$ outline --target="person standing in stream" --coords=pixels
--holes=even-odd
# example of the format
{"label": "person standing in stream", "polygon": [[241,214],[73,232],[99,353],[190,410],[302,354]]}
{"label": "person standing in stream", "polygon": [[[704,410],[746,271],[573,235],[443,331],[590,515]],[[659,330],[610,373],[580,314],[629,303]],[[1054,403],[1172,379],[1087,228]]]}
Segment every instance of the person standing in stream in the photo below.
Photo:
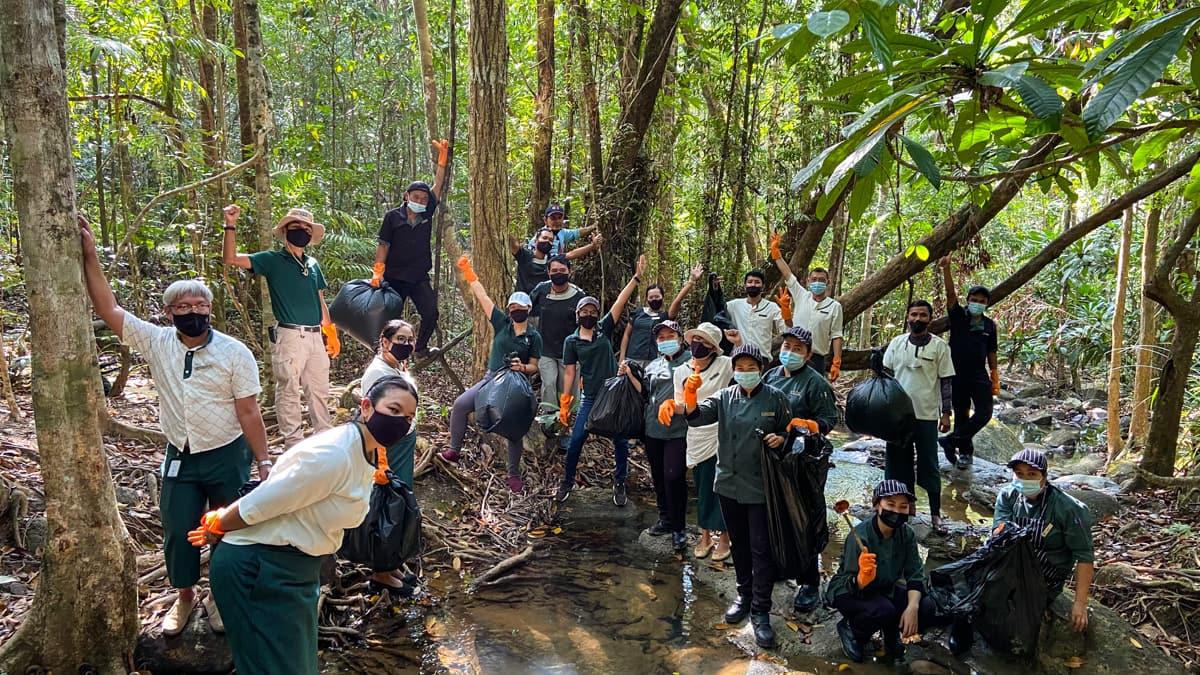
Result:
{"label": "person standing in stream", "polygon": [[371,284],[377,288],[383,280],[404,300],[411,299],[421,319],[415,347],[417,357],[429,356],[428,343],[436,328],[439,317],[437,297],[430,283],[429,273],[433,265],[431,241],[434,214],[444,191],[447,172],[449,145],[447,140],[437,140],[432,144],[437,153],[437,165],[433,187],[422,181],[415,181],[406,188],[404,204],[386,213],[379,231]]}
{"label": "person standing in stream", "polygon": [[[687,424],[683,417],[675,414],[674,370],[690,361],[691,354],[682,340],[682,332],[678,323],[667,318],[652,329],[658,356],[645,367],[645,429],[644,447],[650,466],[659,520],[647,530],[651,536],[671,535],[674,549],[682,552],[686,547],[685,517],[687,508],[686,451]],[[636,388],[642,386],[636,378],[630,377]]]}
{"label": "person standing in stream", "polygon": [[840,303],[827,295],[831,281],[828,270],[820,267],[814,268],[809,272],[807,289],[799,282],[780,252],[780,235],[773,232],[770,242],[770,254],[784,280],[788,293],[781,292],[778,298],[785,321],[791,325],[807,329],[812,335],[812,346],[808,365],[831,382],[836,382],[840,375],[843,340],[843,311]]}
{"label": "person standing in stream", "polygon": [[241,211],[236,204],[224,208],[223,260],[225,265],[246,269],[266,280],[276,325],[270,328],[272,370],[276,381],[275,392],[276,417],[285,448],[294,447],[303,437],[303,413],[301,405],[301,387],[305,391],[312,431],[318,433],[330,428],[332,420],[328,405],[330,359],[340,355],[340,342],[336,327],[330,319],[323,291],[327,287],[318,261],[306,253],[307,247],[320,244],[326,227],[313,221],[313,215],[305,209],[293,208],[279,221],[273,232],[283,241],[283,249],[247,254],[238,254],[235,241],[237,220]]}
{"label": "person standing in stream", "polygon": [[990,302],[990,291],[985,287],[976,285],[969,289],[965,309],[959,302],[948,256],[939,261],[943,275],[947,302],[950,333],[949,344],[955,372],[953,383],[952,401],[954,412],[954,431],[938,440],[948,461],[960,469],[966,469],[972,464],[974,452],[973,438],[991,419],[993,412],[993,397],[1000,394],[1000,376],[998,364],[998,331],[995,322],[984,314]]}
{"label": "person standing in stream", "polygon": [[665,290],[658,284],[652,284],[645,290],[646,306],[635,309],[626,325],[621,343],[619,359],[623,361],[627,359],[634,361],[644,368],[658,356],[653,331],[663,320],[673,320],[677,317],[683,300],[692,289],[703,272],[703,267],[698,264],[693,267],[688,280],[678,292],[665,313],[662,311],[665,298]]}

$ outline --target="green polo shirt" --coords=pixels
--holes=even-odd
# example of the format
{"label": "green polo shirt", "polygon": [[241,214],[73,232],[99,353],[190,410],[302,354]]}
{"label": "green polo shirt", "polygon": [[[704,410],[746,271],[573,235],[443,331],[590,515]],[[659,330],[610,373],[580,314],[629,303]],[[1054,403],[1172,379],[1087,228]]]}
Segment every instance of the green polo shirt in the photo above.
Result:
{"label": "green polo shirt", "polygon": [[660,355],[648,364],[645,369],[644,385],[647,395],[647,405],[645,411],[645,419],[646,433],[648,437],[662,440],[684,438],[687,431],[687,424],[682,414],[673,415],[670,425],[664,426],[658,422],[658,411],[663,402],[674,399],[674,369],[691,359],[691,352],[686,348],[682,348],[673,358]]}
{"label": "green polo shirt", "polygon": [[[1093,541],[1090,529],[1090,515],[1085,505],[1053,485],[1048,486],[1035,502],[1031,502],[1018,491],[1015,485],[1010,485],[999,491],[994,510],[993,528],[1004,522],[1016,523],[1018,519],[1041,519],[1043,523],[1042,550],[1046,560],[1061,573],[1070,575],[1076,563],[1094,563]],[[1053,525],[1048,532],[1044,529],[1049,525]]]}
{"label": "green polo shirt", "polygon": [[515,353],[522,363],[528,364],[531,359],[540,358],[542,354],[542,339],[540,333],[527,324],[525,332],[520,335],[516,335],[514,323],[506,313],[494,306],[490,319],[494,332],[494,337],[488,361],[488,371],[496,371],[506,367],[509,355]]}
{"label": "green polo shirt", "polygon": [[610,336],[615,323],[611,313],[604,315],[596,325],[592,340],[581,339],[578,329],[564,340],[563,349],[563,365],[577,365],[578,374],[582,379],[582,390],[584,399],[594,399],[602,388],[604,381],[616,375],[617,365]]}
{"label": "green polo shirt", "polygon": [[827,434],[837,424],[838,414],[835,406],[833,389],[828,381],[807,364],[797,371],[790,374],[781,366],[772,369],[765,374],[764,382],[778,389],[788,396],[791,403],[792,417],[816,421],[821,434]]}
{"label": "green polo shirt", "polygon": [[250,254],[251,272],[263,277],[267,282],[273,313],[278,322],[306,326],[316,326],[322,323],[322,312],[318,293],[327,287],[319,265],[313,257],[305,255],[302,263],[286,250],[281,249]]}
{"label": "green polo shirt", "polygon": [[879,530],[876,517],[871,517],[854,528],[869,552],[876,554],[877,573],[875,580],[864,589],[859,588],[857,580],[859,555],[862,551],[853,535],[847,537],[838,571],[829,581],[826,592],[826,602],[848,594],[858,597],[870,594],[878,594],[890,597],[896,584],[903,585],[909,590],[924,592],[924,565],[918,551],[916,534],[908,523],[895,530],[890,538],[885,538]]}
{"label": "green polo shirt", "polygon": [[733,499],[742,504],[765,504],[764,482],[761,467],[762,440],[755,430],[761,430],[764,435],[774,433],[786,436],[791,416],[791,407],[787,396],[770,385],[761,384],[747,396],[740,385],[732,385],[701,401],[693,412],[687,415],[688,426],[697,427],[718,423],[718,443],[716,475],[714,489],[717,494]]}

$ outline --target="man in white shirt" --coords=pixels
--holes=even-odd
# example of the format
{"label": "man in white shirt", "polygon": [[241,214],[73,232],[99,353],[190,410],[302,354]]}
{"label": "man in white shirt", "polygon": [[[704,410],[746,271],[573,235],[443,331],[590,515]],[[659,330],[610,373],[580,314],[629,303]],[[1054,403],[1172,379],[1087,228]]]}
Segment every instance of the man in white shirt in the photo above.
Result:
{"label": "man in white shirt", "polygon": [[948,343],[927,331],[932,315],[932,307],[927,300],[915,300],[908,305],[907,321],[910,331],[893,339],[885,351],[883,365],[893,371],[898,382],[911,399],[916,419],[907,439],[903,442],[886,444],[885,478],[903,481],[912,491],[919,484],[928,494],[933,528],[940,530],[940,479],[938,461],[938,432],[949,432],[952,406],[952,379],[955,372]]}
{"label": "man in white shirt", "polygon": [[[817,266],[810,271],[807,288],[801,284],[784,260],[779,248],[781,235],[773,233],[770,242],[770,254],[781,274],[791,298],[791,308],[790,325],[807,329],[811,332],[813,339],[811,356],[808,365],[824,376],[831,382],[835,382],[840,374],[843,339],[843,311],[840,303],[827,294],[831,282],[829,271]],[[789,321],[789,308],[785,303],[782,308],[785,321]]]}
{"label": "man in white shirt", "polygon": [[764,355],[771,356],[774,338],[784,332],[788,327],[784,321],[780,307],[774,302],[763,297],[765,289],[765,275],[761,270],[751,269],[744,277],[746,297],[733,300],[726,303],[726,311],[730,320],[744,343],[755,344]]}
{"label": "man in white shirt", "polygon": [[[259,477],[265,480],[271,467],[265,429],[257,399],[260,389],[256,359],[243,343],[211,328],[212,291],[197,280],[174,281],[163,294],[164,311],[172,319],[173,327],[158,326],[139,319],[119,306],[100,266],[90,225],[80,216],[86,287],[96,313],[120,339],[148,361],[158,397],[160,426],[168,440],[163,466],[160,511],[164,534],[164,555],[169,582],[179,591],[175,603],[163,618],[162,632],[169,636],[183,632],[196,602],[195,586],[200,576],[200,551],[189,544],[186,536],[207,510],[231,503],[249,477],[250,454],[257,460]],[[212,599],[205,601],[211,627],[218,632],[225,630]]]}

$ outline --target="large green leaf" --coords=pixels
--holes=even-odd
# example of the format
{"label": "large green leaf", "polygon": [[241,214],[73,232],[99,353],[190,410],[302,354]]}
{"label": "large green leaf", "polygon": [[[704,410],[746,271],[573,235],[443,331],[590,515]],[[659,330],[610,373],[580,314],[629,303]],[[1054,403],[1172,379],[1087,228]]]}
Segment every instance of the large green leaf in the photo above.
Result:
{"label": "large green leaf", "polygon": [[871,133],[833,169],[825,184],[825,190],[826,194],[832,193],[836,185],[865,158],[876,149],[889,129],[890,124],[881,124]]}
{"label": "large green leaf", "polygon": [[935,160],[929,151],[919,143],[905,136],[901,135],[900,137],[909,155],[920,172],[936,190],[940,188],[941,182],[940,171]]}
{"label": "large green leaf", "polygon": [[875,193],[876,182],[874,174],[856,180],[854,185],[848,203],[848,216],[850,221],[855,222],[859,219],[869,206]]}
{"label": "large green leaf", "polygon": [[972,0],[971,5],[971,12],[974,18],[972,48],[976,58],[975,63],[979,62],[978,57],[988,30],[995,25],[995,18],[1004,7],[1008,4],[1008,0]]}
{"label": "large green leaf", "polygon": [[1030,75],[1024,75],[1017,82],[1015,86],[1022,103],[1040,119],[1045,120],[1056,119],[1061,116],[1063,109],[1063,101],[1058,95],[1054,88],[1038,77]]}
{"label": "large green leaf", "polygon": [[1089,138],[1098,139],[1149,86],[1162,75],[1167,65],[1173,60],[1185,37],[1190,24],[1175,29],[1148,43],[1127,58],[1106,77],[1102,88],[1088,103],[1082,114]]}
{"label": "large green leaf", "polygon": [[850,16],[845,10],[833,10],[831,11],[817,11],[809,15],[807,22],[808,29],[815,35],[822,38],[827,38],[836,34],[846,28],[850,22]]}
{"label": "large green leaf", "polygon": [[1123,33],[1099,53],[1086,63],[1081,74],[1085,75],[1101,68],[1111,56],[1139,47],[1147,41],[1168,31],[1193,24],[1200,16],[1200,7],[1179,9],[1142,23]]}
{"label": "large green leaf", "polygon": [[886,71],[891,69],[893,58],[893,51],[890,42],[890,31],[887,30],[885,20],[879,7],[876,3],[870,0],[861,3],[862,15],[861,24],[876,60]]}
{"label": "large green leaf", "polygon": [[824,162],[829,156],[838,146],[838,144],[832,144],[823,150],[806,165],[793,176],[791,186],[793,191],[800,191],[813,177],[821,168]]}
{"label": "large green leaf", "polygon": [[1152,161],[1164,155],[1169,144],[1178,139],[1183,133],[1184,129],[1168,129],[1151,135],[1138,146],[1132,155],[1131,166],[1134,172],[1141,171]]}
{"label": "large green leaf", "polygon": [[1190,70],[1193,88],[1200,89],[1200,49],[1193,50],[1193,52]]}
{"label": "large green leaf", "polygon": [[1025,73],[1028,68],[1028,62],[1019,62],[1007,65],[1001,68],[984,72],[977,80],[982,84],[993,87],[1010,88],[1016,86]]}

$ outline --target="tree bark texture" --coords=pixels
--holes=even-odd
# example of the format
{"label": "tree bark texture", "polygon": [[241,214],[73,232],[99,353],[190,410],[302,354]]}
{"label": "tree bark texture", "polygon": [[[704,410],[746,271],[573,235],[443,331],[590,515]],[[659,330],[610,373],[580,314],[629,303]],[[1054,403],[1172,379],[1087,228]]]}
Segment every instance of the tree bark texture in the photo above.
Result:
{"label": "tree bark texture", "polygon": [[1120,424],[1121,396],[1121,370],[1123,358],[1124,336],[1124,324],[1126,309],[1130,243],[1134,210],[1131,206],[1125,212],[1122,222],[1115,285],[1114,312],[1111,327],[1111,344],[1107,383],[1107,412],[1106,441],[1108,456],[1110,461],[1117,456],[1123,448]]}
{"label": "tree bark texture", "polygon": [[[1143,293],[1140,302],[1139,336],[1135,357],[1135,371],[1133,389],[1131,418],[1127,445],[1139,453],[1144,446],[1149,423],[1149,401],[1152,389],[1154,355],[1157,350],[1158,320],[1157,305]],[[1147,214],[1141,254],[1141,277],[1143,284],[1153,277],[1158,255],[1157,248],[1162,209],[1157,203]]]}
{"label": "tree bark texture", "polygon": [[588,9],[583,0],[571,0],[571,6],[574,16],[582,85],[582,103],[586,119],[589,165],[591,180],[590,191],[593,201],[604,180],[604,174],[601,132],[600,128],[598,95],[593,54],[591,44],[591,27]]}
{"label": "tree bark texture", "polygon": [[555,5],[554,0],[537,0],[537,31],[536,46],[537,78],[538,82],[535,102],[536,123],[533,147],[531,192],[528,209],[530,223],[534,231],[542,227],[544,210],[551,199],[551,155],[554,124],[555,70],[555,54],[554,31]]}

